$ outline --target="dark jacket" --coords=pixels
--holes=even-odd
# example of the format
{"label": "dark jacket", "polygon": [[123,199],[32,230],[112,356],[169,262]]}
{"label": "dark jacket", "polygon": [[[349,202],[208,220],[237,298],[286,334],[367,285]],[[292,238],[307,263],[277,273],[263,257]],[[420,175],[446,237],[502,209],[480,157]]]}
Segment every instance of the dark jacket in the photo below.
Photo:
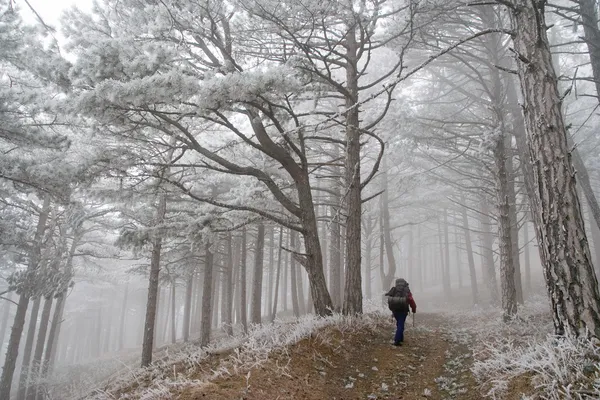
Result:
{"label": "dark jacket", "polygon": [[409,293],[406,295],[408,304],[412,310],[413,313],[416,313],[416,307],[417,309],[416,303],[414,299],[406,281],[400,279],[396,281],[396,286],[393,287],[384,295],[387,296],[393,297],[397,295],[401,295],[407,291]]}

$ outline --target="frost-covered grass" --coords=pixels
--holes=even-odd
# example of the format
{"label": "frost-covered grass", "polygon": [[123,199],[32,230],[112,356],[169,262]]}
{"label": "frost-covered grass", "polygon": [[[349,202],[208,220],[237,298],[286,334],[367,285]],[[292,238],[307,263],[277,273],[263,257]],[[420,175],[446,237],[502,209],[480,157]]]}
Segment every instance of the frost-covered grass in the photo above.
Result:
{"label": "frost-covered grass", "polygon": [[[313,337],[328,342],[328,328],[334,329],[343,335],[359,331],[375,329],[389,319],[389,312],[376,303],[367,303],[364,308],[366,313],[360,316],[344,316],[337,313],[327,317],[320,317],[309,315],[296,319],[277,320],[272,323],[251,326],[248,333],[219,339],[204,347],[190,344],[171,353],[167,352],[147,368],[122,369],[119,374],[114,375],[110,383],[97,388],[86,398],[98,400],[119,399],[137,399],[152,400],[176,398],[173,393],[191,385],[203,385],[222,377],[244,373],[264,363],[275,353],[285,355],[289,346],[309,337]],[[213,368],[205,372],[199,372],[205,369],[211,356],[222,356],[221,363],[213,363]],[[286,365],[280,365],[281,373],[286,374]]]}
{"label": "frost-covered grass", "polygon": [[557,337],[553,334],[553,328],[547,296],[533,296],[524,306],[519,308],[518,316],[509,322],[503,322],[501,310],[475,307],[468,310],[457,310],[446,314],[453,323],[448,330],[453,342],[471,345],[475,361],[471,369],[485,396],[494,399],[502,399],[517,382],[526,384],[525,390],[529,389],[530,393],[523,394],[523,399],[600,399],[600,347],[597,341],[582,338],[578,339],[571,336]]}

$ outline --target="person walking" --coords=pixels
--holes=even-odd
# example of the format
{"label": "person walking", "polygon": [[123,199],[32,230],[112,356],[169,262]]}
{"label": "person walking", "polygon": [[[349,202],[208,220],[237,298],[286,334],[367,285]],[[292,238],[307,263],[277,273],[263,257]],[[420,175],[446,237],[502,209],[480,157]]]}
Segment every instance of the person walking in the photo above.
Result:
{"label": "person walking", "polygon": [[384,296],[388,296],[388,307],[391,310],[396,321],[396,330],[394,340],[394,346],[401,346],[404,340],[404,333],[405,323],[410,308],[415,314],[417,306],[410,290],[408,282],[402,278],[398,278],[395,282],[395,286],[390,289]]}

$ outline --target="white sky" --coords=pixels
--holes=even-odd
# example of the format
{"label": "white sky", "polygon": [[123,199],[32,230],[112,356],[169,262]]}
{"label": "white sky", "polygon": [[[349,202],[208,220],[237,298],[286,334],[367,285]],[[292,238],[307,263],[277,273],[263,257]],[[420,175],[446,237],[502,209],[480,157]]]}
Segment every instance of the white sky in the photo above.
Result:
{"label": "white sky", "polygon": [[[77,5],[79,9],[89,10],[92,4],[92,0],[28,0],[29,4],[31,5],[47,24],[51,25],[58,28],[58,21],[63,10],[72,6],[73,5]],[[23,18],[29,23],[33,22],[35,18],[24,0],[15,0],[15,3],[18,4],[22,12]]]}

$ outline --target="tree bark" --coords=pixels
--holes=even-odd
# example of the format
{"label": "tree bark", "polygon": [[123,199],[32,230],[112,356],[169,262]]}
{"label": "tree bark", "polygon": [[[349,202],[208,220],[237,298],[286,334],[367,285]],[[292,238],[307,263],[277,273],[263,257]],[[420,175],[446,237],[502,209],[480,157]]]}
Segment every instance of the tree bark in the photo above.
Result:
{"label": "tree bark", "polygon": [[[297,279],[298,275],[296,272],[296,265],[295,258],[293,253],[291,253],[290,266],[290,275],[291,279],[290,281],[291,291],[292,309],[295,317],[297,318],[300,316],[300,312],[298,298],[298,288]],[[290,244],[292,252],[297,251],[296,238],[295,232],[291,231],[290,234]]]}
{"label": "tree bark", "polygon": [[[152,240],[152,250],[150,264],[148,293],[142,347],[141,366],[146,368],[152,361],[152,354],[155,342],[155,331],[157,308],[158,301],[159,281],[160,263],[162,244],[162,238],[159,233]],[[167,198],[165,193],[160,196],[156,214],[155,227],[163,223],[166,213]]]}
{"label": "tree bark", "polygon": [[[35,400],[38,395],[39,385],[43,371],[42,360],[46,338],[53,301],[53,296],[45,298],[40,322],[33,359],[31,363],[31,377],[29,386],[27,390],[27,394],[26,398],[29,400]],[[35,385],[31,385],[34,381],[38,383]]]}
{"label": "tree bark", "polygon": [[[341,310],[342,303],[341,288],[342,283],[341,278],[341,226],[340,222],[341,210],[341,197],[338,178],[335,177],[330,190],[332,191],[331,200],[332,205],[331,210],[330,237],[329,244],[329,284],[333,305],[336,310]],[[333,168],[333,175],[340,174],[339,169]]]}
{"label": "tree bark", "polygon": [[247,312],[247,304],[246,300],[247,296],[247,287],[246,283],[247,275],[246,269],[247,249],[246,227],[242,228],[241,252],[240,267],[240,317],[244,333],[248,331]]}
{"label": "tree bark", "polygon": [[523,110],[532,165],[536,198],[530,199],[534,223],[540,240],[539,250],[548,292],[552,303],[554,327],[557,334],[571,332],[578,336],[591,335],[600,336],[600,298],[596,276],[594,272],[576,188],[575,171],[571,163],[566,130],[561,109],[561,101],[547,37],[544,12],[544,1],[513,0],[511,4],[511,21],[514,28],[514,47],[518,55],[517,64],[523,98]]}
{"label": "tree bark", "polygon": [[[479,297],[477,280],[476,273],[472,244],[471,239],[471,235],[468,216],[466,207],[462,207],[461,210],[463,232],[464,232],[467,256],[468,260],[470,282],[471,288],[471,292],[473,304],[479,304]],[[464,195],[461,195],[461,202],[466,205],[466,201]]]}
{"label": "tree bark", "polygon": [[274,277],[274,269],[275,271],[274,262],[274,245],[275,240],[274,236],[275,228],[270,226],[269,231],[269,250],[268,273],[268,282],[267,299],[265,302],[265,308],[264,313],[270,320],[272,315],[270,315],[272,308],[273,295]]}
{"label": "tree bark", "polygon": [[350,109],[346,113],[346,132],[345,193],[343,197],[346,201],[347,207],[345,207],[347,213],[346,224],[346,240],[345,245],[346,253],[346,261],[343,311],[344,315],[362,313],[361,252],[361,220],[362,216],[361,209],[362,204],[361,193],[360,127],[359,114],[359,107],[354,105],[358,102],[358,62],[356,34],[356,29],[354,25],[349,27],[345,40],[346,56],[346,84],[347,94],[345,98],[345,106]]}
{"label": "tree bark", "polygon": [[273,307],[271,315],[271,321],[275,320],[277,312],[278,301],[279,285],[281,272],[282,262],[282,257],[283,235],[283,227],[280,227],[279,236],[279,243],[277,261],[277,269],[275,281],[274,297],[273,302]]}
{"label": "tree bark", "polygon": [[490,295],[491,304],[495,305],[500,304],[494,259],[493,244],[493,240],[490,217],[490,211],[488,203],[486,199],[482,197],[480,204],[480,213],[479,213],[481,228],[482,249],[481,250],[484,263],[483,270],[487,272],[484,275]]}
{"label": "tree bark", "polygon": [[444,246],[443,244],[444,252],[444,258],[445,262],[443,264],[443,285],[444,293],[448,299],[452,294],[451,278],[450,273],[450,253],[449,232],[448,215],[448,211],[445,207],[443,214],[443,224]]}
{"label": "tree bark", "polygon": [[224,286],[223,290],[225,294],[225,298],[223,304],[223,321],[226,333],[231,336],[233,335],[233,264],[234,266],[233,256],[232,235],[228,231],[226,238],[225,246],[226,256],[224,272]]}
{"label": "tree bark", "polygon": [[185,298],[183,319],[182,330],[183,342],[189,342],[190,332],[191,313],[193,293],[194,274],[193,269],[188,266],[189,269],[186,284]]}
{"label": "tree bark", "polygon": [[212,291],[213,259],[213,255],[210,248],[210,244],[208,241],[205,246],[205,259],[203,283],[202,302],[202,315],[200,333],[200,346],[206,346],[210,343],[211,335],[212,301],[211,300]]}
{"label": "tree bark", "polygon": [[261,221],[258,225],[256,246],[255,247],[255,256],[252,293],[251,306],[251,322],[255,324],[260,324],[262,321],[261,315],[262,301],[262,294],[263,278],[264,258],[265,226]]}
{"label": "tree bark", "polygon": [[19,386],[17,396],[17,400],[24,400],[26,397],[27,390],[29,386],[29,382],[30,378],[29,374],[31,366],[31,359],[36,329],[39,310],[41,303],[41,298],[37,297],[34,301],[30,317],[25,345],[21,367],[21,372],[19,380]]}
{"label": "tree bark", "polygon": [[176,330],[176,290],[175,279],[172,279],[171,286],[171,343],[175,345],[177,337]]}
{"label": "tree bark", "polygon": [[[2,375],[0,379],[0,399],[10,399],[11,387],[18,354],[19,347],[25,322],[27,310],[29,303],[29,294],[24,293],[19,295],[19,301],[17,307],[6,353]],[[38,268],[41,256],[42,242],[50,209],[50,199],[47,195],[44,200],[37,224],[28,264],[27,271],[31,272]]]}

